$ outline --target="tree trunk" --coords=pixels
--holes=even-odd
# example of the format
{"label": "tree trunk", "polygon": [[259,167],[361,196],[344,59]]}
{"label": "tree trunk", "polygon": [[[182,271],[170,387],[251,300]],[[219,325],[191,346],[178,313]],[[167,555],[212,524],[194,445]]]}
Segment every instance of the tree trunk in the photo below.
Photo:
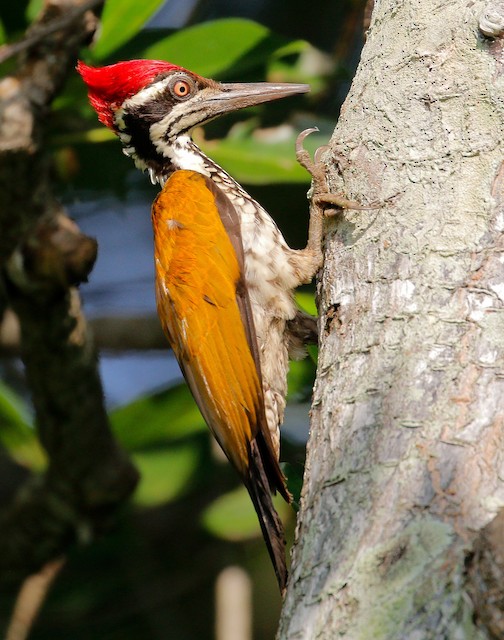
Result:
{"label": "tree trunk", "polygon": [[[504,93],[503,54],[504,8],[477,0],[380,0],[375,7],[360,65],[326,156],[331,189],[363,204],[379,200],[384,206],[366,211],[345,211],[327,222],[326,260],[320,284],[321,343],[302,505],[290,580],[279,632],[279,639],[459,639],[492,637],[468,594],[467,555],[477,536],[504,503],[504,243]],[[495,38],[485,38],[478,27],[485,14],[497,16],[484,31]]]}

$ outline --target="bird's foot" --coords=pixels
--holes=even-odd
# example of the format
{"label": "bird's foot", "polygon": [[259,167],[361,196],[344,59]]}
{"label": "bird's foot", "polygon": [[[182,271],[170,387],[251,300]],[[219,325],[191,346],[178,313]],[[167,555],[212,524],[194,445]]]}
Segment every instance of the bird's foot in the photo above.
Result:
{"label": "bird's foot", "polygon": [[383,203],[373,202],[365,206],[346,198],[341,194],[330,193],[328,188],[326,176],[326,168],[321,159],[322,154],[330,149],[327,145],[320,147],[315,151],[313,160],[308,151],[304,148],[303,143],[307,136],[319,129],[315,127],[304,130],[298,136],[296,142],[296,156],[298,161],[310,174],[312,178],[312,186],[310,194],[312,205],[322,208],[324,216],[333,216],[337,214],[339,210],[344,209],[365,210],[383,207]]}

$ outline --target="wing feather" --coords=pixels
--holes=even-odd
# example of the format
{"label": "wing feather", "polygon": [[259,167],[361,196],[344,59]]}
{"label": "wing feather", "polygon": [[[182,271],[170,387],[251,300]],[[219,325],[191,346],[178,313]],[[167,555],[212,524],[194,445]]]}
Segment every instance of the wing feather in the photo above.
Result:
{"label": "wing feather", "polygon": [[159,316],[189,386],[205,420],[228,457],[241,475],[255,506],[281,590],[285,588],[287,576],[284,548],[285,544],[282,524],[272,504],[271,491],[278,489],[286,499],[290,499],[271,441],[265,415],[259,354],[250,301],[244,279],[244,260],[238,215],[229,199],[206,176],[190,171],[177,171],[169,179],[153,205],[152,216],[154,230],[157,304]]}
{"label": "wing feather", "polygon": [[155,253],[158,311],[177,358],[203,415],[217,439],[242,475],[246,474],[249,455],[246,445],[257,435],[264,413],[259,369],[253,356],[237,302],[237,287],[242,277],[240,265],[236,252],[219,216],[214,193],[208,188],[207,179],[200,174],[188,171],[179,171],[173,174],[153,205],[153,222],[155,230]]}
{"label": "wing feather", "polygon": [[212,180],[205,178],[206,186],[214,196],[220,218],[235,252],[240,267],[240,278],[236,284],[236,300],[245,331],[248,345],[255,363],[261,389],[259,420],[259,427],[257,433],[257,445],[272,491],[277,490],[289,503],[292,498],[285,485],[285,478],[279,466],[276,450],[272,442],[270,430],[267,424],[264,407],[264,397],[262,391],[262,382],[259,350],[250,300],[244,278],[245,267],[244,262],[244,253],[241,232],[240,218],[232,202]]}

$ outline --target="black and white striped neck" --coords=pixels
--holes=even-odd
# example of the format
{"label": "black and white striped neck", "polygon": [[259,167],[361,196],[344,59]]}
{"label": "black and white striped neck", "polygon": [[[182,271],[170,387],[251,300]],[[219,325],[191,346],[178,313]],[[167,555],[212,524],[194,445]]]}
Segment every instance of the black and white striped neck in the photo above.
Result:
{"label": "black and white striped neck", "polygon": [[192,170],[217,180],[229,189],[249,197],[239,184],[218,165],[202,152],[200,148],[193,142],[189,135],[181,135],[170,143],[163,141],[155,144],[155,153],[150,153],[148,158],[142,157],[131,143],[131,136],[119,131],[119,136],[124,146],[123,152],[134,160],[136,167],[142,171],[148,173],[152,184],[158,183],[163,187],[170,175],[177,170]]}

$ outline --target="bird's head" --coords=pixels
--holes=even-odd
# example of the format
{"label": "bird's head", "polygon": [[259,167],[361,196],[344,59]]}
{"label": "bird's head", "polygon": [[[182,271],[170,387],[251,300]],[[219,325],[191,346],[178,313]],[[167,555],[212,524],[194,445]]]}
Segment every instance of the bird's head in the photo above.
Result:
{"label": "bird's head", "polygon": [[114,131],[124,144],[127,155],[133,156],[140,167],[152,169],[156,172],[172,158],[173,147],[177,140],[189,133],[192,128],[228,112],[308,91],[310,86],[302,84],[248,83],[219,83],[167,62],[154,60],[131,60],[99,68],[91,67],[79,61],[77,68],[88,88],[89,99],[101,122]]}

